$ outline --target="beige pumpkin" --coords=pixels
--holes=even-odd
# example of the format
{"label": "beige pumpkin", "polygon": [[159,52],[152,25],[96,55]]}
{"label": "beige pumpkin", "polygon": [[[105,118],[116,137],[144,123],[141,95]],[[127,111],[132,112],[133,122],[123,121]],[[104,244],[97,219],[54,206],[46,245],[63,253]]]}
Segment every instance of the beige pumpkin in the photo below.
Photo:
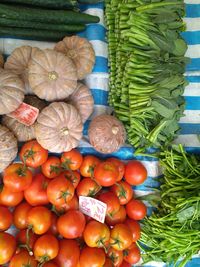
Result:
{"label": "beige pumpkin", "polygon": [[61,53],[57,52],[54,50],[47,49],[45,50],[40,50],[36,51],[29,64],[29,72],[28,77],[30,85],[34,93],[40,98],[49,101],[61,100],[64,99],[74,92],[77,86],[77,73],[76,68],[72,60],[67,57]]}
{"label": "beige pumpkin", "polygon": [[67,101],[75,107],[79,112],[82,118],[83,123],[87,120],[92,113],[94,108],[94,100],[92,95],[88,87],[85,85],[81,83],[78,83],[78,85],[76,89],[72,95],[71,94]]}
{"label": "beige pumpkin", "polygon": [[0,172],[1,172],[14,160],[17,155],[18,150],[17,145],[17,140],[14,135],[9,129],[2,125],[0,125]]}
{"label": "beige pumpkin", "polygon": [[38,48],[29,46],[22,46],[17,48],[16,48],[7,59],[5,63],[4,68],[10,70],[15,73],[19,75],[21,77],[25,84],[25,93],[27,94],[31,94],[33,93],[28,80],[28,65],[30,60],[37,50],[39,50]]}
{"label": "beige pumpkin", "polygon": [[[30,140],[35,139],[35,122],[33,125],[29,126],[27,126],[21,123],[15,119],[10,117],[6,115],[4,115],[2,119],[2,124],[4,125],[13,132],[19,142],[25,142]],[[46,103],[46,102],[42,100],[35,96],[31,95],[27,95],[24,100],[24,102],[37,108],[41,111],[47,104]]]}
{"label": "beige pumpkin", "polygon": [[4,66],[4,58],[2,54],[0,52],[0,68],[3,68]]}
{"label": "beige pumpkin", "polygon": [[77,147],[82,136],[83,126],[80,115],[75,107],[69,104],[62,102],[54,102],[47,107],[42,110],[38,117],[37,122],[35,126],[35,132],[37,141],[46,149],[47,149],[51,152],[58,153],[65,151],[69,151],[73,148]]}
{"label": "beige pumpkin", "polygon": [[126,137],[126,132],[124,127],[122,123],[116,118],[110,115],[106,115],[104,114],[102,115],[96,116],[91,122],[88,130],[89,140],[92,146],[98,151],[105,154],[110,153],[112,153],[116,151],[124,144]]}
{"label": "beige pumpkin", "polygon": [[61,52],[68,56],[68,57],[72,59],[76,66],[78,75],[78,79],[81,80],[91,73],[95,62],[95,54],[94,50],[92,46],[87,39],[76,36],[71,36],[73,37],[66,37],[61,41],[57,43],[54,49],[57,51]]}
{"label": "beige pumpkin", "polygon": [[25,87],[23,82],[19,77],[18,75],[11,72],[7,70],[2,69],[0,73],[0,115],[7,114],[17,109],[24,99]]}

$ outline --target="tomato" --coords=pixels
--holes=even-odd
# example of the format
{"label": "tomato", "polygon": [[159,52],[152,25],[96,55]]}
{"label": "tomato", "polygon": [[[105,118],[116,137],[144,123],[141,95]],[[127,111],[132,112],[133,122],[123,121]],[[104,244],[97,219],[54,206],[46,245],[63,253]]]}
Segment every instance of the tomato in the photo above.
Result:
{"label": "tomato", "polygon": [[23,202],[19,204],[15,209],[13,213],[13,222],[16,228],[17,227],[19,229],[26,229],[28,224],[27,221],[27,215],[30,210],[32,207],[31,205],[25,202]]}
{"label": "tomato", "polygon": [[92,155],[88,155],[83,158],[82,166],[81,164],[80,168],[80,172],[83,177],[93,177],[94,173],[94,169],[100,162],[100,160],[96,157]]}
{"label": "tomato", "polygon": [[143,164],[139,161],[134,160],[130,161],[129,161],[125,168],[125,174],[124,176],[126,181],[130,184],[136,186],[141,184],[146,180],[147,176],[147,171]]}
{"label": "tomato", "polygon": [[145,217],[147,213],[147,209],[145,205],[142,201],[133,199],[126,205],[126,212],[129,218],[133,219],[134,220],[141,220]]}
{"label": "tomato", "polygon": [[24,162],[26,166],[34,168],[40,167],[43,163],[45,163],[48,157],[48,150],[44,149],[36,140],[33,140],[29,141],[23,145],[19,153],[20,158],[22,162]]}
{"label": "tomato", "polygon": [[0,203],[5,206],[14,207],[16,206],[23,200],[24,194],[21,190],[21,192],[13,192],[8,188],[4,186],[3,187],[2,189],[1,187],[0,196]]}
{"label": "tomato", "polygon": [[131,186],[127,182],[123,181],[120,181],[111,187],[111,191],[117,196],[121,205],[125,205],[126,204],[132,199],[133,195],[133,190]]}
{"label": "tomato", "polygon": [[129,248],[124,251],[124,260],[131,264],[135,264],[140,261],[141,256],[140,251],[140,250],[136,244],[134,242]]}
{"label": "tomato", "polygon": [[123,261],[123,252],[119,250],[113,249],[115,248],[110,247],[107,254],[108,256],[111,260],[113,264],[113,266],[118,267],[120,266]]}
{"label": "tomato", "polygon": [[119,173],[118,177],[116,181],[118,181],[122,180],[122,179],[124,175],[125,169],[125,165],[122,161],[117,158],[111,157],[113,158],[108,158],[107,161],[110,162],[114,163],[117,167],[119,172]]}
{"label": "tomato", "polygon": [[61,172],[63,173],[59,176],[62,177],[63,177],[70,181],[73,185],[75,189],[77,187],[80,181],[80,173],[76,171],[72,171],[71,170],[67,171]]}
{"label": "tomato", "polygon": [[61,176],[59,176],[50,181],[47,188],[47,195],[49,202],[56,206],[61,206],[66,203],[70,201],[73,198],[75,189],[74,188],[71,182],[65,178]]}
{"label": "tomato", "polygon": [[48,261],[50,262],[46,262],[43,266],[42,264],[42,267],[60,267],[52,261]]}
{"label": "tomato", "polygon": [[26,266],[31,267],[35,267],[39,266],[36,264],[38,264],[36,260],[35,261],[34,257],[29,255],[28,251],[24,250],[18,253],[19,254],[14,255],[9,264],[9,267],[19,267]]}
{"label": "tomato", "polygon": [[94,248],[86,247],[82,250],[79,261],[80,267],[102,267],[104,264],[106,259],[105,254],[103,250],[99,248]]}
{"label": "tomato", "polygon": [[107,225],[94,220],[91,220],[86,226],[84,230],[83,235],[85,242],[89,247],[101,247],[105,248],[108,243],[109,243],[110,235],[110,231]]}
{"label": "tomato", "polygon": [[55,258],[58,254],[59,248],[59,244],[57,239],[53,235],[47,234],[45,234],[43,235],[37,239],[34,245],[33,251],[34,253],[35,259],[41,263],[43,263]]}
{"label": "tomato", "polygon": [[5,232],[0,232],[0,265],[2,265],[8,263],[12,257],[16,249],[16,242],[15,237]]}
{"label": "tomato", "polygon": [[117,250],[121,250],[121,251],[129,247],[132,243],[132,237],[131,232],[127,225],[123,224],[116,224],[111,230],[110,245]]}
{"label": "tomato", "polygon": [[76,240],[71,240],[63,239],[59,241],[59,251],[57,257],[55,258],[55,262],[57,263],[59,267],[76,267],[78,263],[80,254],[80,249]]}
{"label": "tomato", "polygon": [[[28,229],[22,229],[24,230],[20,230],[16,236],[16,240],[18,245],[21,247],[22,247],[27,250],[31,253],[35,242],[37,240],[38,236],[34,233],[31,231],[26,230]],[[28,236],[27,234],[28,232]]]}
{"label": "tomato", "polygon": [[29,187],[32,181],[32,172],[22,164],[20,163],[13,163],[6,168],[4,172],[3,179],[4,185],[9,188],[12,192],[18,192],[23,191]]}
{"label": "tomato", "polygon": [[118,198],[117,197],[114,193],[107,191],[109,192],[105,192],[101,193],[98,197],[98,201],[99,200],[105,203],[106,205],[107,203],[107,208],[106,215],[112,217],[115,213],[119,211],[120,207],[120,203]]}
{"label": "tomato", "polygon": [[57,224],[58,216],[54,213],[52,213],[51,225],[48,231],[46,232],[49,234],[53,234],[55,236],[59,235],[58,234]]}
{"label": "tomato", "polygon": [[119,175],[119,173],[118,169],[114,163],[110,162],[102,162],[95,167],[94,172],[94,177],[98,184],[99,184],[102,186],[112,186],[116,181]]}
{"label": "tomato", "polygon": [[133,242],[135,242],[140,239],[141,234],[141,230],[140,225],[137,221],[127,218],[125,222],[124,223],[128,226],[131,231],[133,240]]}
{"label": "tomato", "polygon": [[77,195],[76,197],[76,193],[71,200],[69,202],[65,203],[61,206],[55,206],[55,209],[59,212],[63,213],[69,210],[78,210],[79,208],[79,201]]}
{"label": "tomato", "polygon": [[62,166],[68,170],[70,169],[73,170],[78,170],[80,167],[82,163],[83,159],[82,155],[81,154],[78,150],[74,149],[70,150],[72,151],[64,152],[61,157]]}
{"label": "tomato", "polygon": [[120,206],[119,212],[118,210],[114,215],[113,213],[112,217],[110,216],[106,216],[106,222],[109,226],[113,226],[119,223],[123,223],[125,221],[126,217],[126,211],[124,207],[125,206]]}
{"label": "tomato", "polygon": [[122,267],[131,267],[131,264],[127,263],[129,262],[123,261],[121,265],[119,266]]}
{"label": "tomato", "polygon": [[96,195],[100,190],[101,188],[96,182],[96,181],[90,178],[83,178],[78,185],[76,189],[76,192],[78,196],[85,196],[92,197]]}
{"label": "tomato", "polygon": [[81,236],[85,227],[86,219],[85,221],[85,216],[79,211],[75,210],[71,210],[69,211],[63,215],[60,216],[57,223],[58,231],[63,237],[70,239],[76,238]]}
{"label": "tomato", "polygon": [[51,157],[47,157],[49,158],[41,165],[41,169],[42,173],[46,176],[44,177],[50,178],[54,178],[58,176],[61,172],[61,161],[58,157],[52,156]]}
{"label": "tomato", "polygon": [[103,266],[104,267],[114,267],[114,266],[111,259],[110,258],[106,258],[105,262]]}
{"label": "tomato", "polygon": [[13,221],[13,216],[10,210],[6,207],[0,206],[0,231],[4,231],[8,229],[11,225]]}
{"label": "tomato", "polygon": [[31,227],[34,233],[38,234],[39,235],[43,234],[46,232],[47,232],[51,225],[52,213],[46,207],[40,206],[36,206],[38,207],[34,207],[28,212],[27,217],[28,226],[29,228]]}

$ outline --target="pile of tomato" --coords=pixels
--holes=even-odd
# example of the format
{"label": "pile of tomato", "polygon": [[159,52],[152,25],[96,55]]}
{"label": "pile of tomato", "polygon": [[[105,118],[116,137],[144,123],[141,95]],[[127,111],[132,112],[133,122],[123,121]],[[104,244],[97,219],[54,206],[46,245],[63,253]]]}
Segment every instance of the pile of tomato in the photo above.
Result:
{"label": "pile of tomato", "polygon": [[[20,162],[13,163],[5,169],[2,177],[3,181],[0,196],[0,265],[7,264],[11,267],[25,266],[30,267],[42,266],[47,267],[89,267],[130,266],[140,261],[140,250],[136,243],[140,237],[140,225],[138,221],[143,219],[146,215],[146,206],[140,201],[134,198],[132,186],[142,184],[147,177],[147,172],[144,166],[138,161],[131,160],[126,164],[116,158],[110,158],[102,160],[92,155],[83,156],[78,150],[74,149],[69,152],[65,152],[60,156],[49,156],[47,151],[39,145],[36,140],[24,144],[19,152]],[[93,197],[107,204],[105,224],[85,215],[79,210],[79,196]],[[15,236],[5,232],[13,225],[17,232]]]}

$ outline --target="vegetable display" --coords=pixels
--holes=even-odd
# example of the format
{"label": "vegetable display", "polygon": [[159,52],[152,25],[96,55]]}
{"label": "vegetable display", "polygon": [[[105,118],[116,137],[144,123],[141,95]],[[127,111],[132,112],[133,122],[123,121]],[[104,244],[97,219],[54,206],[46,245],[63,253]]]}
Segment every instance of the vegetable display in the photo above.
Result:
{"label": "vegetable display", "polygon": [[180,33],[185,30],[185,24],[182,19],[185,13],[184,5],[183,1],[172,1],[166,0],[153,2],[148,0],[136,1],[125,3],[121,0],[115,1],[110,0],[106,2],[106,19],[108,31],[110,78],[109,102],[114,109],[116,115],[125,125],[127,132],[129,143],[139,150],[136,152],[143,152],[145,148],[154,147],[161,147],[171,143],[177,135],[180,128],[178,122],[183,113],[185,105],[183,96],[184,88],[187,83],[184,77],[185,65],[188,61],[184,56],[187,46]]}

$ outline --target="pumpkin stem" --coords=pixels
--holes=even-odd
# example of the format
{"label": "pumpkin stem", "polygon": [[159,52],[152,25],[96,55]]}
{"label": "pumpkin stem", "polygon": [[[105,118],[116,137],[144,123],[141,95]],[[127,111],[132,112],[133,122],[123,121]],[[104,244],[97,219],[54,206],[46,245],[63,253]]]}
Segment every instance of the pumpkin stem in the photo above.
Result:
{"label": "pumpkin stem", "polygon": [[61,133],[64,135],[68,135],[69,133],[68,127],[67,129],[66,127],[61,129]]}
{"label": "pumpkin stem", "polygon": [[119,130],[119,127],[115,126],[113,126],[112,128],[112,132],[115,136],[118,132]]}
{"label": "pumpkin stem", "polygon": [[58,75],[57,72],[53,71],[51,72],[49,72],[48,75],[49,80],[57,80],[58,79]]}
{"label": "pumpkin stem", "polygon": [[67,52],[67,55],[68,57],[73,59],[74,58],[78,55],[77,54],[75,50],[71,49]]}

